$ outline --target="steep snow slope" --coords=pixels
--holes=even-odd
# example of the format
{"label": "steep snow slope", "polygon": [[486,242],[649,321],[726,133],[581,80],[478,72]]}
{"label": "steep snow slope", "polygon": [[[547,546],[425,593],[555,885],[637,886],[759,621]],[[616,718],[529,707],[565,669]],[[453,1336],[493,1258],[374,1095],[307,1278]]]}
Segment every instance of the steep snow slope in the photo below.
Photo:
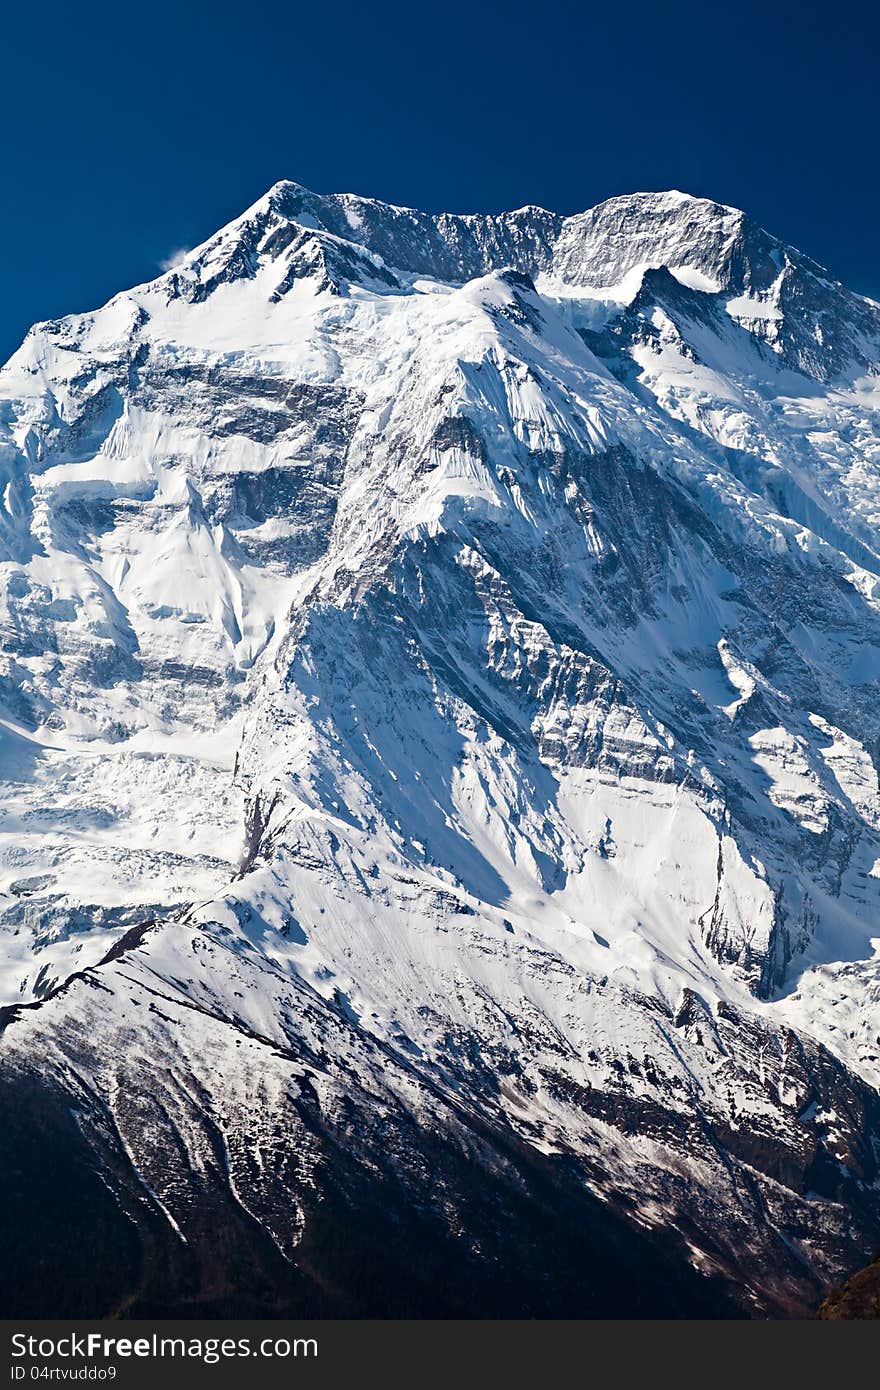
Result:
{"label": "steep snow slope", "polygon": [[[408,1164],[428,1133],[453,1132],[450,1103],[493,1132],[476,1166],[498,1177],[502,1134],[544,1159],[635,1229],[665,1232],[677,1261],[754,1311],[803,1310],[876,1240],[880,1011],[875,927],[880,889],[877,696],[880,671],[880,311],[731,209],[675,193],[624,197],[567,220],[535,208],[495,217],[432,216],[284,183],[167,274],[91,313],[36,327],[0,376],[3,597],[0,913],[7,1056],[17,1077],[39,1056],[84,1109],[174,1232],[197,1239],[203,1173],[224,1153],[222,1185],[293,1262],[305,1236],[307,1171],[264,1174],[267,1115],[292,1116],[287,1080],[269,1083],[279,1052],[306,1048],[324,1074],[363,1117],[381,1108],[362,1049],[405,1074]],[[160,922],[115,959],[111,941],[145,918]],[[438,1197],[435,1215],[453,1231],[468,1224]],[[326,1161],[329,1130],[319,1127],[314,1162]]]}

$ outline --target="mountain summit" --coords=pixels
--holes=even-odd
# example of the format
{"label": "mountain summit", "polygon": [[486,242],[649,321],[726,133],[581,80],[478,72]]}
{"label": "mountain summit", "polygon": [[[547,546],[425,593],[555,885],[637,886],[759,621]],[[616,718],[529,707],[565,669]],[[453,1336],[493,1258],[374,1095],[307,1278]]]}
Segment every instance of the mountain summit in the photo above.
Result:
{"label": "mountain summit", "polygon": [[[5,1244],[36,1268],[65,1223],[67,1314],[204,1314],[780,1316],[808,1312],[879,1245],[880,973],[874,935],[880,906],[880,309],[732,208],[675,192],[620,196],[570,218],[532,207],[501,215],[432,215],[284,182],[173,268],[93,312],[35,326],[0,375],[0,1006]],[[2,1293],[10,1316],[45,1314],[45,1291],[19,1282]]]}

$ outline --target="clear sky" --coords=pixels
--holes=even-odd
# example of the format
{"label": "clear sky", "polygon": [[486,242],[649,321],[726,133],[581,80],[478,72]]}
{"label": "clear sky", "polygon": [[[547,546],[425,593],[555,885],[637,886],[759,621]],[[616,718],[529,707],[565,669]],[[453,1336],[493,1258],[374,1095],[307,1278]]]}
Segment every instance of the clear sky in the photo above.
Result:
{"label": "clear sky", "polygon": [[687,0],[680,3],[463,0],[235,0],[124,3],[120,0],[16,0],[5,7],[0,40],[0,357],[6,358],[32,321],[98,305],[122,287],[153,277],[164,258],[206,237],[284,176],[320,191],[352,191],[436,210],[496,210],[534,202],[569,213],[621,192],[674,187],[744,207],[767,228],[808,251],[854,288],[880,297],[880,184],[877,154],[880,9],[876,4]]}

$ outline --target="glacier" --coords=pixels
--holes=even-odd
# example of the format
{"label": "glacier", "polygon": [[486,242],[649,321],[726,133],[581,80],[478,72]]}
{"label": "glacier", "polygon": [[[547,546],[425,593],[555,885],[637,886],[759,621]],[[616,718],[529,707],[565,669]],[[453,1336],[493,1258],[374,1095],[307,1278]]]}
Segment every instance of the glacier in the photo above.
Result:
{"label": "glacier", "polygon": [[[58,1235],[40,1214],[62,1170],[78,1175],[57,1220],[98,1223],[106,1243],[71,1237],[65,1277],[72,1314],[150,1313],[771,1316],[803,1315],[880,1243],[880,788],[880,308],[735,209],[675,192],[618,197],[570,218],[532,207],[501,215],[433,215],[283,182],[214,237],[97,311],[36,325],[0,374],[0,1039],[6,1246],[32,1262]],[[42,1311],[40,1281],[2,1292],[14,1312]]]}

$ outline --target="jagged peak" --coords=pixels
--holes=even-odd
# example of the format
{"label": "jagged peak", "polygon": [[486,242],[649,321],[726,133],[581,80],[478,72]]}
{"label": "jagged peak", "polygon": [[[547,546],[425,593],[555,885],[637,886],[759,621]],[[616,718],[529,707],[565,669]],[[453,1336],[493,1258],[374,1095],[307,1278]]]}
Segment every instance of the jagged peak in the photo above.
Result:
{"label": "jagged peak", "polygon": [[790,322],[778,335],[779,344],[791,342],[790,361],[820,380],[874,360],[880,317],[873,302],[849,293],[814,261],[765,231],[740,208],[676,189],[618,194],[569,217],[530,203],[510,212],[484,213],[427,212],[350,192],[316,193],[294,179],[281,178],[240,215],[168,268],[155,284],[166,294],[202,301],[221,283],[254,279],[262,269],[270,268],[262,286],[270,300],[282,299],[295,281],[309,279],[319,288],[345,294],[351,284],[369,291],[398,291],[415,277],[458,285],[506,269],[565,287],[565,293],[609,291],[608,298],[629,304],[648,271],[663,267],[690,290],[774,303]]}
{"label": "jagged peak", "polygon": [[275,218],[349,242],[379,257],[386,266],[400,272],[459,282],[509,266],[533,277],[544,272],[573,285],[599,286],[616,283],[637,267],[647,265],[692,268],[720,285],[738,274],[737,250],[746,242],[755,241],[762,264],[780,243],[756,226],[741,210],[721,202],[673,189],[616,195],[568,217],[531,203],[512,211],[467,213],[429,212],[350,192],[316,193],[293,179],[280,179],[262,197],[205,246],[225,245]]}
{"label": "jagged peak", "polygon": [[437,213],[351,191],[317,192],[294,180],[282,178],[248,209],[245,216],[270,206],[289,215],[289,200],[299,198],[306,199],[312,204],[338,203],[360,205],[376,210],[418,218],[462,220],[473,222],[487,222],[530,214],[558,219],[566,222],[600,214],[616,207],[637,206],[669,211],[693,208],[718,216],[746,219],[747,215],[740,209],[713,199],[675,189],[661,190],[641,190],[615,195],[567,216],[555,212],[542,204],[527,203],[512,209],[505,208],[492,211],[467,211],[444,209]]}
{"label": "jagged peak", "polygon": [[[294,224],[319,236],[328,235],[374,257],[390,271],[459,283],[509,267],[533,277],[544,273],[573,288],[616,286],[635,273],[660,266],[701,277],[700,289],[765,292],[785,269],[810,276],[833,291],[842,287],[817,263],[763,229],[739,208],[713,199],[675,189],[617,194],[569,217],[530,203],[512,211],[466,213],[428,212],[351,192],[316,193],[293,179],[280,179],[242,214],[184,257],[183,266],[205,265],[210,258],[235,256],[234,245],[254,251],[272,230],[271,223]],[[284,236],[271,242],[273,248],[284,244]],[[874,308],[862,299],[863,312]]]}
{"label": "jagged peak", "polygon": [[678,211],[686,209],[698,209],[714,216],[744,218],[748,216],[741,209],[704,196],[690,193],[675,189],[666,190],[639,190],[629,193],[614,195],[573,216],[577,217],[599,213],[607,209],[622,205],[636,205]]}

